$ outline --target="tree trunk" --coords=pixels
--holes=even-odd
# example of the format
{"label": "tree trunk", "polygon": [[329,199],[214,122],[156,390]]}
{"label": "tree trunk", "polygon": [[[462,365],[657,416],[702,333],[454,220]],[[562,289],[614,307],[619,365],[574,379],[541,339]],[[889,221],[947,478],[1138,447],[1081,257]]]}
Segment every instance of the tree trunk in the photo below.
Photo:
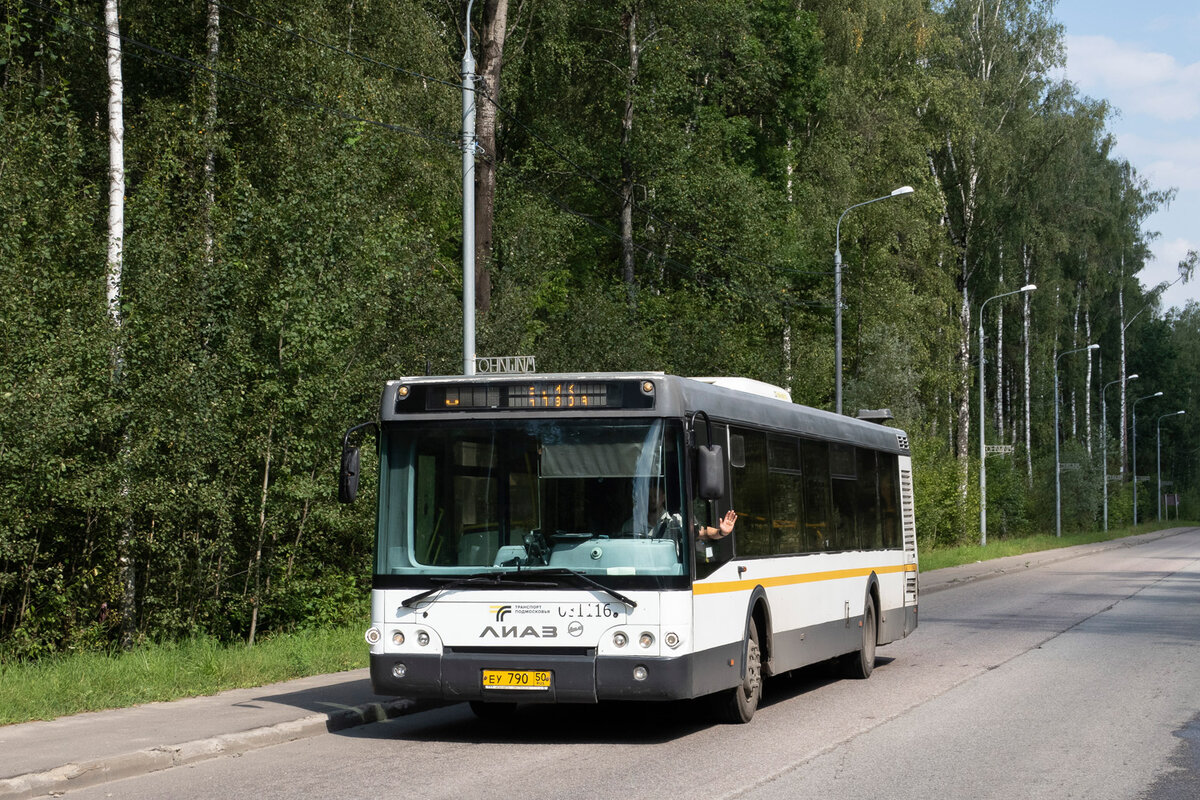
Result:
{"label": "tree trunk", "polygon": [[[1092,454],[1092,424],[1091,387],[1093,380],[1093,365],[1092,350],[1085,353],[1087,357],[1086,375],[1084,395],[1084,414],[1086,447],[1089,458]],[[1090,321],[1090,311],[1085,305],[1084,312],[1084,326],[1086,343],[1090,345],[1092,341],[1092,333]]]}
{"label": "tree trunk", "polygon": [[207,65],[211,71],[207,76],[208,90],[203,131],[206,143],[203,171],[204,195],[204,221],[203,244],[205,273],[204,284],[211,276],[215,258],[215,239],[213,219],[213,212],[215,205],[215,129],[218,111],[217,81],[215,72],[219,53],[220,7],[217,0],[207,0],[207,20],[206,29]]}
{"label": "tree trunk", "polygon": [[263,477],[261,486],[257,544],[256,552],[252,566],[254,581],[254,592],[251,598],[252,611],[247,644],[252,647],[255,642],[258,619],[262,595],[262,557],[267,519],[266,511],[271,468],[274,415],[268,427],[264,461]]}
{"label": "tree trunk", "polygon": [[632,307],[636,302],[635,252],[634,245],[632,211],[634,196],[634,171],[630,150],[632,139],[635,94],[638,78],[640,47],[637,37],[638,9],[635,5],[622,15],[622,24],[626,31],[629,55],[629,66],[626,76],[626,95],[622,118],[621,147],[621,164],[622,178],[620,188],[621,205],[619,222],[623,279],[626,285],[629,303]]}
{"label": "tree trunk", "polygon": [[493,249],[493,231],[496,188],[496,169],[498,158],[496,143],[498,128],[497,105],[500,100],[500,77],[507,26],[508,0],[486,0],[483,7],[483,23],[481,31],[481,55],[478,74],[476,78],[477,96],[482,94],[485,100],[477,105],[476,140],[482,156],[476,163],[475,212],[475,300],[476,312],[482,315],[490,309],[491,283],[490,261]]}
{"label": "tree trunk", "polygon": [[[1004,308],[1003,303],[999,303],[997,310],[997,324],[995,346],[995,360],[996,364],[995,385],[995,412],[996,440],[999,444],[1004,442],[1005,420],[1004,410],[1005,388],[1003,366],[1004,343],[1003,338]],[[999,286],[1003,286],[1004,280],[1002,267],[999,274]],[[1003,262],[1003,248],[999,257]]]}
{"label": "tree trunk", "polygon": [[[121,297],[122,289],[125,177],[123,157],[123,88],[121,43],[119,28],[119,12],[117,0],[105,0],[106,60],[109,88],[108,116],[109,138],[108,240],[106,278],[107,310],[114,334],[111,356],[115,391],[119,391],[124,378],[123,323]],[[132,647],[136,624],[136,573],[132,550],[134,534],[130,512],[126,505],[130,492],[130,456],[129,430],[122,431],[120,450],[121,477],[120,492],[122,499],[120,530],[118,538],[118,572],[122,590],[120,608],[122,630],[121,643],[127,649]]]}
{"label": "tree trunk", "polygon": [[[1023,293],[1022,330],[1023,334],[1024,390],[1024,434],[1027,478],[1027,486],[1032,489],[1033,483],[1032,452],[1031,443],[1031,352],[1030,339],[1031,317],[1031,298],[1029,293]],[[1024,267],[1024,281],[1027,286],[1031,281],[1031,259],[1029,255],[1027,245],[1023,244],[1022,249],[1022,259]]]}
{"label": "tree trunk", "polygon": [[970,393],[970,309],[966,278],[967,274],[966,265],[967,256],[964,250],[961,295],[959,360],[960,376],[957,429],[956,455],[959,468],[959,494],[963,509],[965,509],[968,495]]}
{"label": "tree trunk", "polygon": [[[1081,289],[1077,285],[1077,301],[1073,316],[1072,338],[1071,349],[1077,349],[1081,346],[1079,343],[1079,324],[1081,293]],[[1073,385],[1070,390],[1071,430],[1071,439],[1078,439],[1077,393]],[[1062,385],[1066,385],[1065,379]],[[1057,360],[1054,365],[1057,367]]]}
{"label": "tree trunk", "polygon": [[1123,278],[1124,258],[1122,254],[1121,263],[1121,276],[1122,282],[1119,286],[1118,297],[1120,332],[1120,365],[1119,376],[1121,380],[1120,387],[1120,458],[1119,473],[1124,474],[1128,456],[1127,449],[1127,407],[1126,378],[1127,372],[1125,326],[1123,292]]}

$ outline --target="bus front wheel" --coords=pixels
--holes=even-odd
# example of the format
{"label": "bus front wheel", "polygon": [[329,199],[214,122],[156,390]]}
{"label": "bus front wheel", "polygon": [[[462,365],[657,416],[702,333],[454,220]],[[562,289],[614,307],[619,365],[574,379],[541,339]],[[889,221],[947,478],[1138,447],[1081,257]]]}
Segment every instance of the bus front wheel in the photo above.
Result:
{"label": "bus front wheel", "polygon": [[745,650],[745,674],[740,684],[715,696],[717,715],[721,721],[733,724],[741,724],[748,723],[754,715],[761,699],[762,687],[761,651],[759,644],[759,634],[756,621],[751,620]]}

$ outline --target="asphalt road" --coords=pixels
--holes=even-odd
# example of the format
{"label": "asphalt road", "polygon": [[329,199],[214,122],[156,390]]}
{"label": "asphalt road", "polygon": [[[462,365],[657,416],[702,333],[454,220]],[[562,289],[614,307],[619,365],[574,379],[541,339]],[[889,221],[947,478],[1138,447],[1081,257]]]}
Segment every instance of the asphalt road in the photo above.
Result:
{"label": "asphalt road", "polygon": [[588,707],[529,707],[505,724],[480,723],[463,704],[67,793],[71,798],[346,797],[463,798],[861,798],[1137,798],[1173,800],[1200,796],[1200,529],[1188,533],[946,588],[921,597],[921,627],[907,639],[880,649],[876,671],[868,681],[839,680],[827,667],[812,668],[768,682],[765,703],[749,726],[713,725],[695,704]]}

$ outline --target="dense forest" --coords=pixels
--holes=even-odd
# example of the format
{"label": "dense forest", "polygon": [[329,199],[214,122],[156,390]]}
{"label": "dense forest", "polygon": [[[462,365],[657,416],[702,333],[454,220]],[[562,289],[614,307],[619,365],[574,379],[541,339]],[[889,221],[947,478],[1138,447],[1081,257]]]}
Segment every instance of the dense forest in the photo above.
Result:
{"label": "dense forest", "polygon": [[[798,403],[834,408],[833,251],[843,258],[844,410],[889,407],[914,442],[921,544],[947,545],[979,539],[978,436],[1012,449],[988,458],[989,538],[1054,529],[1055,389],[1058,385],[1064,529],[1100,526],[1107,471],[1110,524],[1132,521],[1132,424],[1137,400],[1140,519],[1156,517],[1156,451],[1188,518],[1200,514],[1200,304],[1166,310],[1138,274],[1149,256],[1146,217],[1173,196],[1112,155],[1108,107],[1058,79],[1063,39],[1049,0],[476,0],[470,21],[477,72],[475,295],[479,355],[535,355],[539,370],[662,370],[678,374],[740,374],[789,387]],[[369,584],[373,521],[370,497],[350,508],[335,503],[341,432],[373,416],[386,378],[462,371],[462,76],[466,4],[455,0],[266,0],[5,0],[0,70],[0,657],[16,658],[199,634],[250,641],[276,630],[341,622],[359,612]],[[907,184],[914,193],[842,212]],[[1195,255],[1179,265],[1179,280],[1189,279]],[[979,366],[987,379],[980,420]]]}

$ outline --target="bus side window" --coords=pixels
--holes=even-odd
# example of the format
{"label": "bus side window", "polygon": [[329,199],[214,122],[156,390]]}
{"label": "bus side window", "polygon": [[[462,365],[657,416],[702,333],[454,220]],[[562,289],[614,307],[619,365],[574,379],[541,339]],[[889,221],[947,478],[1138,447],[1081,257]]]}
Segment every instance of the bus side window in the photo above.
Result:
{"label": "bus side window", "polygon": [[812,551],[830,550],[832,546],[832,535],[830,523],[830,478],[828,445],[825,441],[803,440],[801,448],[805,490],[804,507],[808,542]]}
{"label": "bus side window", "polygon": [[880,511],[883,548],[897,549],[902,546],[900,517],[899,485],[897,476],[898,460],[894,454],[878,453],[878,468]]}
{"label": "bus side window", "polygon": [[[736,553],[739,557],[771,555],[770,509],[767,476],[767,434],[757,431],[742,429],[731,430],[731,473],[732,503],[738,517],[734,535]],[[734,461],[734,456],[741,449],[742,453],[741,465]],[[732,443],[741,438],[745,444],[740,449]]]}
{"label": "bus side window", "polygon": [[860,544],[865,549],[877,550],[882,549],[883,545],[879,516],[879,508],[877,462],[876,452],[860,447],[857,451],[858,469],[858,500],[856,506]]}
{"label": "bus side window", "polygon": [[855,460],[855,448],[851,445],[833,443],[829,445],[831,482],[833,506],[833,540],[831,549],[840,551],[858,549],[859,544],[856,526],[856,506],[858,498],[857,474]]}
{"label": "bus side window", "polygon": [[800,468],[799,441],[791,437],[772,436],[769,440],[769,484],[771,505],[772,535],[772,553],[777,555],[804,553],[806,548],[803,532],[803,476]]}

